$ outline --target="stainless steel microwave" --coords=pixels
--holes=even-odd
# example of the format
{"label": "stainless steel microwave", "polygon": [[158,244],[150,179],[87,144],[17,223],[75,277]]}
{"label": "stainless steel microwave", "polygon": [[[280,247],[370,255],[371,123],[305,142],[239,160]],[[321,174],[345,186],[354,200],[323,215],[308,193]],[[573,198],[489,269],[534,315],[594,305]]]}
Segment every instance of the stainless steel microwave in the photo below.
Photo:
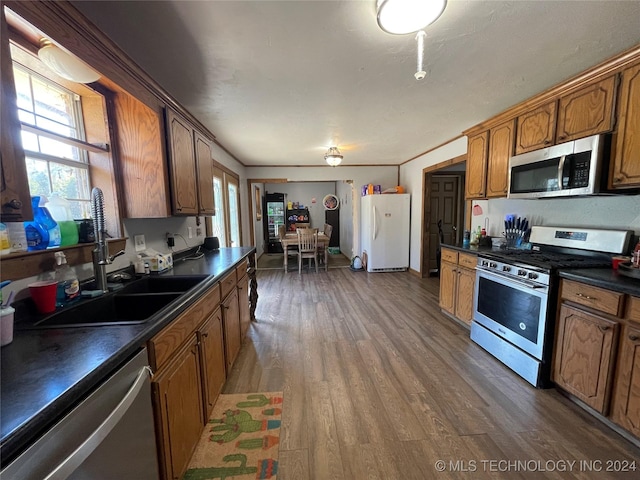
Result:
{"label": "stainless steel microwave", "polygon": [[610,146],[610,138],[604,134],[592,136],[511,157],[509,161],[508,190],[508,198],[537,198],[586,195],[597,194],[606,191],[606,181],[607,169],[604,165]]}

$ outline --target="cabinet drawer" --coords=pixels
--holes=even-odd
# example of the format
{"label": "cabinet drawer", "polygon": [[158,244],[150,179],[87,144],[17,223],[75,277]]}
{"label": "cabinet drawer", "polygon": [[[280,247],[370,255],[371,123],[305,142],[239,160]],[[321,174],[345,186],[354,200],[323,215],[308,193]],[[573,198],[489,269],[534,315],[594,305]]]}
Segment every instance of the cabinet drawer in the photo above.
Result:
{"label": "cabinet drawer", "polygon": [[207,291],[200,299],[174,320],[174,321],[148,342],[149,357],[151,366],[154,371],[162,367],[166,362],[180,346],[217,307],[220,303],[220,286],[217,284]]}
{"label": "cabinet drawer", "polygon": [[474,254],[459,253],[458,264],[467,268],[475,269],[475,268],[477,264],[477,258]]}
{"label": "cabinet drawer", "polygon": [[569,280],[562,280],[561,287],[561,298],[565,300],[586,306],[602,312],[617,316],[621,316],[624,296],[623,294]]}
{"label": "cabinet drawer", "polygon": [[640,297],[629,296],[628,298],[625,318],[636,322],[640,325]]}
{"label": "cabinet drawer", "polygon": [[221,297],[224,299],[228,294],[230,292],[235,288],[236,284],[236,275],[233,271],[228,274],[220,281],[221,291]]}
{"label": "cabinet drawer", "polygon": [[236,269],[236,276],[237,280],[239,280],[244,276],[247,274],[248,261],[244,259]]}
{"label": "cabinet drawer", "polygon": [[441,251],[441,260],[444,261],[457,264],[458,260],[458,252],[450,249],[443,248]]}

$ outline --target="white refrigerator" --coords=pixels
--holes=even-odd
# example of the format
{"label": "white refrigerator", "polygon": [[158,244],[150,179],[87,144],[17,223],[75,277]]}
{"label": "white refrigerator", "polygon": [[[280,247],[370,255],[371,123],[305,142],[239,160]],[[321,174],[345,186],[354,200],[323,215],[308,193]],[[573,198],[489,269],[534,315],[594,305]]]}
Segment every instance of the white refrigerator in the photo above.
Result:
{"label": "white refrigerator", "polygon": [[403,271],[409,268],[410,206],[410,194],[376,194],[361,197],[361,227],[362,253],[366,252],[367,272]]}

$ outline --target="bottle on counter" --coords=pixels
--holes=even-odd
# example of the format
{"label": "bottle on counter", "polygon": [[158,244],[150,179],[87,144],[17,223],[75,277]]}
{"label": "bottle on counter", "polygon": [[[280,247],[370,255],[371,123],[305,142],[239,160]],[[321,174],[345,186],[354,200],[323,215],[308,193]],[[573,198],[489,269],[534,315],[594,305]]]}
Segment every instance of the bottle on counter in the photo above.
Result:
{"label": "bottle on counter", "polygon": [[145,263],[143,260],[142,255],[138,254],[134,263],[134,270],[136,274],[145,274]]}
{"label": "bottle on counter", "polygon": [[640,240],[636,245],[632,254],[632,264],[634,268],[640,268]]}
{"label": "bottle on counter", "polygon": [[77,300],[80,296],[80,290],[78,278],[68,264],[64,252],[55,252],[56,265],[54,278],[58,282],[56,296],[56,306],[61,307],[65,306]]}
{"label": "bottle on counter", "polygon": [[53,193],[47,205],[47,207],[52,217],[57,223],[60,229],[61,239],[60,246],[68,246],[77,244],[79,239],[78,231],[78,227],[73,218],[71,211],[71,205],[69,201],[58,194]]}
{"label": "bottle on counter", "polygon": [[60,246],[61,238],[59,226],[52,217],[45,205],[47,201],[46,197],[42,196],[32,196],[32,205],[34,216],[34,221],[24,222],[28,251],[43,250],[47,248]]}
{"label": "bottle on counter", "polygon": [[0,223],[0,255],[11,253],[11,243],[9,239],[9,236],[7,228],[4,223]]}

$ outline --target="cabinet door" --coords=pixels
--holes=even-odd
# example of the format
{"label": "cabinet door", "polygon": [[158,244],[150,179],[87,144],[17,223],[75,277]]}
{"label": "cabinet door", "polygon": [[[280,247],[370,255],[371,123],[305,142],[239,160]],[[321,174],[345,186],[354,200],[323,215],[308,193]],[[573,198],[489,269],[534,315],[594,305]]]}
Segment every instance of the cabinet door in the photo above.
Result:
{"label": "cabinet door", "polygon": [[0,135],[0,213],[3,222],[16,222],[32,220],[33,215],[24,153],[22,145],[16,98],[16,93],[10,52],[8,27],[5,20],[4,8],[0,7],[0,62],[1,66],[0,75]]}
{"label": "cabinet door", "polygon": [[640,133],[640,86],[640,64],[625,70],[622,74],[622,81],[620,90],[619,121],[615,142],[615,149],[611,163],[610,187],[615,188],[640,187]]}
{"label": "cabinet door", "polygon": [[194,134],[197,171],[198,187],[198,193],[199,213],[203,215],[215,215],[214,203],[213,182],[213,161],[211,147],[211,142],[196,130]]}
{"label": "cabinet door", "polygon": [[240,322],[238,302],[238,296],[237,289],[234,288],[222,303],[222,309],[224,333],[225,353],[227,372],[230,372],[232,366],[239,351],[241,344]]}
{"label": "cabinet door", "polygon": [[473,302],[476,276],[474,270],[458,267],[457,280],[457,292],[455,302],[456,303],[455,312],[455,316],[470,326],[473,316]]}
{"label": "cabinet door", "polygon": [[172,195],[174,214],[179,215],[198,215],[198,208],[196,172],[196,163],[194,147],[193,129],[188,122],[171,110],[167,108],[167,127],[168,147],[170,155]]}
{"label": "cabinet door", "polygon": [[457,283],[457,266],[451,263],[442,261],[440,268],[440,285],[439,304],[442,309],[453,315],[455,312],[455,294]]}
{"label": "cabinet door", "polygon": [[488,148],[489,132],[485,131],[468,139],[468,149],[465,184],[466,182],[466,198],[483,198],[485,195],[487,158]]}
{"label": "cabinet door", "polygon": [[241,338],[244,338],[250,324],[249,297],[248,286],[249,288],[248,275],[244,275],[238,282],[237,288],[238,290],[238,297],[239,311],[241,334]]}
{"label": "cabinet door", "polygon": [[624,327],[620,345],[620,352],[617,373],[616,390],[612,410],[612,419],[624,428],[628,430],[636,436],[640,437],[640,328],[628,325]]}
{"label": "cabinet door", "polygon": [[557,101],[553,101],[536,109],[526,113],[518,117],[517,123],[515,154],[519,154],[553,145],[555,137]]}
{"label": "cabinet door", "polygon": [[614,365],[615,345],[618,329],[618,323],[562,304],[559,312],[556,343],[554,352],[553,377],[554,382],[602,414],[606,416],[612,387],[612,369]]}
{"label": "cabinet door", "polygon": [[197,340],[194,334],[188,343],[175,355],[170,363],[157,374],[152,383],[152,389],[156,406],[155,413],[159,432],[161,447],[160,463],[163,476],[165,480],[181,479],[202,432],[204,421],[203,414],[200,364],[199,360]]}
{"label": "cabinet door", "polygon": [[205,423],[209,419],[216,400],[225,382],[226,374],[221,309],[217,308],[214,312],[199,330],[198,334],[200,343],[201,355],[201,365],[203,381]]}
{"label": "cabinet door", "polygon": [[159,114],[140,101],[125,93],[117,93],[113,99],[114,120],[116,133],[117,151],[121,178],[120,183],[124,196],[126,218],[159,218],[171,216],[169,180],[163,145],[162,119]]}
{"label": "cabinet door", "polygon": [[487,173],[487,182],[486,197],[504,197],[507,195],[508,187],[507,183],[509,158],[513,155],[515,139],[515,120],[510,120],[490,130],[489,141],[489,147]]}
{"label": "cabinet door", "polygon": [[613,76],[581,89],[560,99],[559,104],[557,126],[556,142],[560,143],[597,134],[611,131],[613,127],[614,101],[615,97],[616,77]]}

